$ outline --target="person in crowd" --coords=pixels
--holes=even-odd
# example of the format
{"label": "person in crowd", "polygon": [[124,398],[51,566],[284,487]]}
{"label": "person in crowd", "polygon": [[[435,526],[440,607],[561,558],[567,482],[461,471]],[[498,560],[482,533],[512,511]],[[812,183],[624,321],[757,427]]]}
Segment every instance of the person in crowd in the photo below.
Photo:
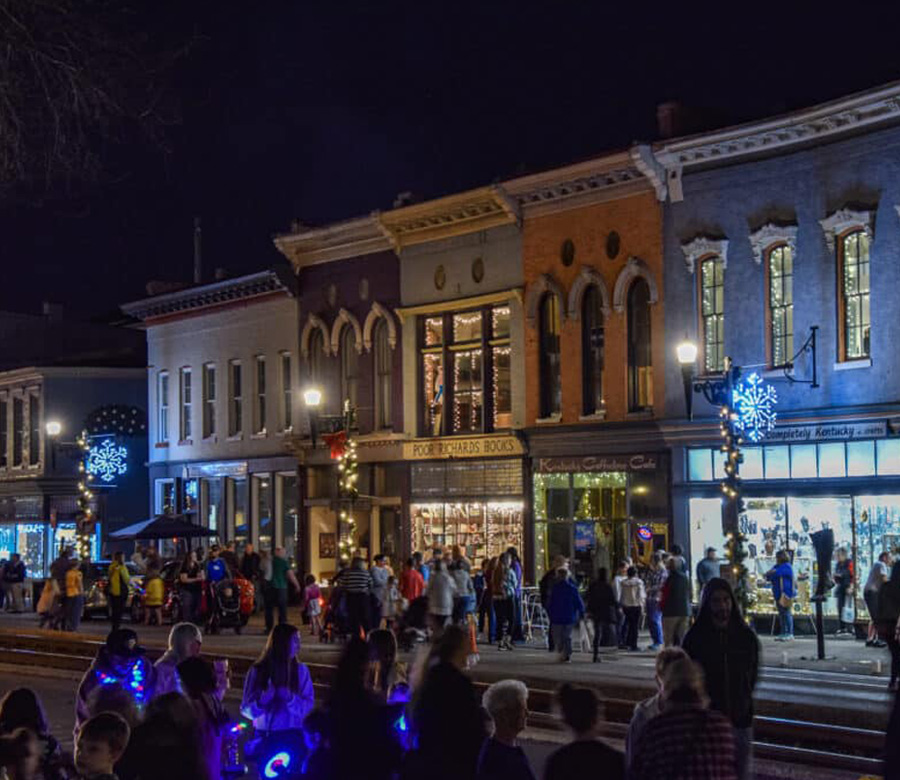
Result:
{"label": "person in crowd", "polygon": [[625,759],[626,769],[630,769],[634,756],[634,751],[647,724],[661,712],[661,696],[666,669],[675,661],[688,658],[687,653],[681,647],[666,647],[655,656],[655,678],[657,689],[657,693],[636,705],[626,733],[625,746]]}
{"label": "person in crowd", "polygon": [[472,577],[473,588],[475,593],[475,610],[477,614],[477,619],[476,624],[478,633],[483,633],[485,626],[485,619],[488,614],[485,602],[485,595],[487,588],[487,573],[490,563],[490,559],[484,558],[481,562],[480,566]]}
{"label": "person in crowd", "polygon": [[177,590],[181,607],[181,616],[183,620],[195,623],[199,622],[204,578],[203,570],[198,561],[196,550],[189,550],[184,557],[178,575]]}
{"label": "person in crowd", "polygon": [[134,551],[131,556],[130,559],[135,568],[138,573],[146,573],[146,565],[145,552],[140,542],[136,542]]}
{"label": "person in crowd", "polygon": [[491,586],[492,603],[497,623],[496,630],[498,645],[498,649],[513,650],[512,635],[514,627],[514,618],[513,614],[516,585],[516,576],[510,565],[510,559],[508,554],[503,554],[499,558],[493,574]]}
{"label": "person in crowd", "polygon": [[160,571],[163,563],[158,550],[155,546],[150,546],[146,549],[145,556],[145,569],[154,568]]}
{"label": "person in crowd", "polygon": [[201,630],[194,624],[187,621],[174,625],[170,631],[168,639],[168,650],[155,662],[156,681],[154,695],[159,696],[171,692],[179,690],[176,668],[183,660],[200,655],[203,640]]}
{"label": "person in crowd", "polygon": [[701,594],[703,589],[712,579],[719,577],[720,573],[720,565],[717,559],[717,550],[713,547],[708,547],[705,552],[705,557],[698,562],[696,568],[696,575],[698,584]]}
{"label": "person in crowd", "polygon": [[401,605],[402,599],[397,584],[397,579],[393,576],[389,576],[385,592],[385,598],[381,608],[381,619],[385,628],[392,629],[403,610]]}
{"label": "person in crowd", "polygon": [[588,590],[586,608],[594,627],[593,654],[593,662],[600,661],[599,647],[607,647],[616,643],[615,629],[616,625],[616,601],[615,592],[609,582],[607,569],[601,567]]}
{"label": "person in crowd", "polygon": [[375,629],[369,633],[367,638],[368,654],[368,669],[366,677],[366,688],[384,702],[389,700],[391,691],[394,686],[407,683],[404,667],[397,662],[398,648],[396,638],[393,632],[388,629]]}
{"label": "person in crowd", "polygon": [[208,558],[206,563],[205,578],[209,584],[214,585],[223,580],[227,579],[230,575],[228,564],[218,545],[213,545],[209,550]]}
{"label": "person in crowd", "polygon": [[45,579],[41,595],[38,602],[37,609],[39,617],[39,628],[47,627],[51,629],[55,629],[59,628],[60,622],[63,617],[60,613],[60,590],[57,582],[52,576]]}
{"label": "person in crowd", "polygon": [[79,730],[76,740],[75,763],[84,780],[118,780],[114,768],[124,754],[129,742],[131,730],[123,718],[111,712],[103,712],[87,720]]}
{"label": "person in crowd", "polygon": [[474,685],[464,673],[469,651],[469,643],[467,634],[459,626],[448,626],[440,638],[432,647],[421,682],[415,689],[412,704],[412,729],[417,741],[417,749],[410,754],[402,775],[405,780],[414,780],[427,774],[430,780],[457,780],[474,777],[481,747],[487,734],[485,719]]}
{"label": "person in crowd", "polygon": [[670,557],[677,558],[678,560],[678,565],[682,573],[690,580],[689,569],[685,560],[683,548],[678,544],[672,544],[670,551]]}
{"label": "person in crowd", "polygon": [[668,572],[664,564],[664,555],[662,551],[656,551],[652,556],[646,583],[646,607],[647,623],[651,638],[651,644],[648,649],[652,651],[658,651],[663,645],[663,638],[661,600],[662,590],[666,580]]}
{"label": "person in crowd", "polygon": [[524,583],[524,571],[516,547],[511,546],[507,550],[510,568],[514,574],[516,584],[512,607],[513,613],[512,636],[512,640],[519,642],[524,641],[524,637],[522,621],[522,587]]}
{"label": "person in crowd", "polygon": [[342,589],[346,605],[350,635],[356,636],[367,633],[371,627],[371,603],[372,581],[371,575],[366,568],[364,558],[356,556],[351,560],[351,565],[338,573],[335,581],[337,586]]}
{"label": "person in crowd", "polygon": [[[539,598],[543,609],[545,613],[549,613],[550,597],[552,589],[556,582],[558,569],[567,567],[567,562],[565,557],[561,555],[556,555],[553,559],[550,567],[544,574],[539,581],[538,586]],[[549,653],[557,652],[554,645],[554,639],[552,631],[548,631],[547,636]]]}
{"label": "person in crowd", "polygon": [[679,659],[667,668],[663,681],[662,706],[660,714],[647,724],[634,753],[630,776],[634,780],[657,780],[661,778],[701,778],[705,780],[735,780],[739,777],[734,732],[727,717],[710,707],[704,687],[702,669],[690,659]]}
{"label": "person in crowd", "polygon": [[314,692],[308,668],[297,658],[300,648],[300,637],[298,629],[293,625],[282,623],[274,627],[269,635],[265,648],[257,661],[249,669],[245,679],[241,712],[248,718],[252,718],[256,729],[268,733],[302,728],[303,720],[314,706]]}
{"label": "person in crowd", "polygon": [[130,693],[120,686],[102,685],[93,690],[88,698],[87,708],[88,716],[92,717],[103,712],[113,712],[121,716],[133,730],[141,721],[142,713],[138,711],[134,699]]}
{"label": "person in crowd", "polygon": [[276,547],[271,562],[272,573],[269,583],[269,590],[272,596],[266,601],[265,614],[266,633],[270,633],[273,627],[274,611],[273,607],[277,605],[278,613],[278,624],[287,624],[288,585],[290,584],[298,593],[301,589],[299,583],[287,560],[284,547]]}
{"label": "person in crowd", "polygon": [[228,576],[232,577],[235,573],[240,571],[240,564],[236,550],[236,543],[233,541],[229,541],[223,550],[221,550],[220,556],[224,562],[228,569]]}
{"label": "person in crowd", "polygon": [[12,553],[9,562],[4,566],[3,575],[3,582],[6,593],[6,610],[16,614],[22,613],[24,609],[24,584],[26,577],[26,567],[18,553]]}
{"label": "person in crowd", "polygon": [[781,550],[776,554],[776,565],[766,573],[765,577],[772,583],[773,596],[778,614],[781,633],[776,637],[776,641],[790,641],[794,640],[793,629],[793,616],[792,612],[793,600],[796,595],[796,586],[793,568],[790,563],[790,559],[787,551]]}
{"label": "person in crowd", "polygon": [[852,602],[848,606],[848,599],[852,599],[854,580],[854,564],[846,549],[842,547],[837,550],[833,577],[835,585],[834,594],[837,601],[837,606],[839,625],[836,635],[841,636],[855,636],[855,631],[853,627],[853,620],[845,620],[846,614],[845,608],[849,606],[849,610],[852,616]]}
{"label": "person in crowd", "polygon": [[386,557],[382,554],[377,554],[373,560],[373,564],[370,568],[370,573],[372,581],[372,594],[378,603],[379,613],[384,603],[386,593],[387,583],[390,573],[386,565]]}
{"label": "person in crowd", "polygon": [[165,594],[165,586],[157,568],[148,568],[143,584],[144,594],[145,625],[149,626],[153,622],[158,626],[162,626],[162,610]]}
{"label": "person in crowd", "polygon": [[616,597],[617,609],[617,636],[619,649],[627,649],[627,645],[625,631],[625,615],[622,603],[621,583],[628,578],[627,571],[631,564],[628,557],[619,562],[616,568],[616,572],[613,578],[613,589]]}
{"label": "person in crowd", "polygon": [[[70,548],[63,546],[58,557],[52,563],[50,569],[50,576],[56,581],[59,595],[59,613],[60,625],[64,621],[66,612],[65,609],[65,579],[67,574],[72,553]],[[7,597],[6,602],[6,609],[9,610],[9,601]],[[3,567],[4,573],[6,564]],[[3,589],[6,590],[4,583]]]}
{"label": "person in crowd", "polygon": [[120,628],[130,588],[130,576],[124,561],[124,554],[121,550],[114,554],[108,570],[108,578],[107,591],[111,615],[111,622],[113,631]]}
{"label": "person in crowd", "polygon": [[524,682],[509,679],[493,683],[484,693],[482,704],[492,719],[494,727],[494,734],[484,741],[478,760],[477,780],[536,780],[527,757],[517,741],[518,735],[526,728],[528,691]]}
{"label": "person in crowd", "polygon": [[754,712],[753,694],[758,677],[760,646],[756,635],[743,618],[730,584],[725,579],[715,578],[705,586],[697,618],[681,645],[691,658],[702,668],[712,708],[728,717],[735,730],[738,773],[740,780],[752,777],[752,724]]}
{"label": "person in crowd", "polygon": [[89,668],[83,676],[76,695],[76,732],[89,717],[88,700],[93,690],[99,686],[119,687],[130,694],[138,710],[153,698],[156,676],[155,669],[147,657],[144,648],[138,644],[138,636],[132,629],[112,629]]}
{"label": "person in crowd", "polygon": [[556,571],[556,580],[551,590],[548,613],[555,646],[559,653],[560,660],[565,663],[571,661],[572,647],[572,633],[575,625],[584,617],[585,607],[577,587],[568,576],[568,569],[561,568]]}
{"label": "person in crowd", "polygon": [[623,754],[598,738],[601,715],[600,704],[593,690],[563,684],[557,694],[557,704],[566,725],[572,736],[572,741],[549,756],[544,771],[544,780],[567,780],[571,778],[582,778],[597,774],[598,769],[602,767],[601,777],[605,780],[625,780],[625,766]]}
{"label": "person in crowd", "polygon": [[303,600],[301,609],[306,616],[309,622],[312,637],[318,636],[321,631],[322,596],[321,591],[313,574],[307,574],[304,581]]}
{"label": "person in crowd", "polygon": [[28,729],[21,728],[8,735],[0,736],[0,773],[5,780],[36,780],[40,764],[39,744],[36,735]]}
{"label": "person in crowd", "polygon": [[668,574],[663,589],[661,603],[663,626],[663,634],[665,647],[680,646],[687,629],[691,613],[690,594],[690,582],[684,571],[683,560],[680,556],[672,555],[667,562]]}
{"label": "person in crowd", "polygon": [[216,673],[212,663],[198,656],[191,656],[177,665],[177,674],[181,689],[193,705],[196,713],[200,735],[201,755],[206,764],[207,776],[212,780],[218,780],[222,774],[222,765],[223,739],[231,720],[219,697]]}
{"label": "person in crowd", "polygon": [[264,613],[266,609],[271,611],[275,609],[275,595],[271,587],[273,572],[273,557],[267,549],[260,552],[260,567],[258,581],[255,587],[255,599],[258,594],[259,602],[262,606]]}
{"label": "person in crowd", "polygon": [[258,579],[260,568],[260,554],[256,552],[252,544],[249,543],[245,545],[243,554],[241,557],[239,569],[241,576],[253,583],[258,588]]}
{"label": "person in crowd", "polygon": [[632,566],[627,569],[627,577],[620,584],[620,600],[625,618],[623,630],[626,648],[632,651],[638,651],[638,632],[642,611],[642,606],[646,601],[646,592],[643,580],[638,577],[636,568]]}
{"label": "person in crowd", "polygon": [[900,625],[900,561],[896,561],[892,567],[889,580],[882,585],[879,592],[877,611],[879,620],[878,627],[879,634],[887,644],[891,657],[891,668],[889,690],[895,693],[900,687],[900,641],[898,641],[897,630]]}
{"label": "person in crowd", "polygon": [[0,701],[0,736],[7,737],[20,729],[26,729],[37,737],[38,769],[41,780],[74,780],[75,769],[70,755],[65,752],[56,738],[51,734],[48,720],[43,706],[37,695],[32,689],[23,687],[9,690]]}
{"label": "person in crowd", "polygon": [[426,588],[426,593],[428,600],[428,614],[433,636],[439,637],[445,626],[452,617],[456,592],[456,584],[448,572],[446,563],[442,558],[435,562],[432,573]]}
{"label": "person in crowd", "polygon": [[409,603],[411,603],[424,594],[425,586],[424,579],[415,564],[414,558],[410,557],[404,564],[401,570],[399,585],[399,590],[402,597]]}
{"label": "person in crowd", "polygon": [[84,597],[83,576],[78,562],[73,560],[66,575],[66,610],[65,627],[67,631],[78,632],[84,608]]}
{"label": "person in crowd", "polygon": [[417,551],[413,553],[414,568],[421,576],[423,580],[423,583],[427,583],[430,573],[430,569],[424,562],[423,554]]}
{"label": "person in crowd", "polygon": [[870,617],[866,643],[867,647],[876,647],[881,648],[886,647],[886,642],[878,637],[877,626],[879,619],[878,613],[879,593],[882,586],[888,581],[892,562],[890,552],[884,551],[879,555],[878,559],[873,565],[864,587],[864,598]]}
{"label": "person in crowd", "polygon": [[886,731],[883,755],[883,766],[882,770],[883,780],[900,780],[900,697],[895,695]]}
{"label": "person in crowd", "polygon": [[[468,561],[463,557],[459,556],[454,558],[450,568],[450,573],[455,585],[455,589],[452,619],[456,623],[466,625],[469,616],[475,612],[475,589],[470,573],[470,567]],[[453,548],[458,551],[459,547]]]}

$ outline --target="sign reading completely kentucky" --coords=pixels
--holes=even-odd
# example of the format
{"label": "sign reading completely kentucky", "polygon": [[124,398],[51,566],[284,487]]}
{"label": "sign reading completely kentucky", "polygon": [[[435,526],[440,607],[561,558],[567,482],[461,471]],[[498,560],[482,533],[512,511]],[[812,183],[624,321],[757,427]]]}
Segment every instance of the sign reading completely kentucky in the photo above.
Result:
{"label": "sign reading completely kentucky", "polygon": [[100,481],[99,486],[113,486],[117,477],[125,475],[128,470],[128,448],[118,444],[114,435],[96,435],[90,437],[90,445],[86,461],[85,470]]}
{"label": "sign reading completely kentucky", "polygon": [[757,443],[763,439],[767,433],[774,428],[776,420],[775,407],[777,403],[777,396],[775,389],[754,372],[736,385],[732,392],[732,408],[737,417],[734,423],[735,428],[743,433],[750,441]]}

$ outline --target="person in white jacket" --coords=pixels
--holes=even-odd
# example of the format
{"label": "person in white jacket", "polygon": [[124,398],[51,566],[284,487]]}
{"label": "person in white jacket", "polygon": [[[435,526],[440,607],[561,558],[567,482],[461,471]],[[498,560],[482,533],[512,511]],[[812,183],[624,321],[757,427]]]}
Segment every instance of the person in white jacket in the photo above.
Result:
{"label": "person in white jacket", "polygon": [[620,584],[620,599],[625,615],[625,625],[624,629],[625,643],[629,650],[637,651],[638,633],[642,610],[646,597],[646,590],[643,581],[638,577],[636,568],[632,566],[627,569],[627,576]]}
{"label": "person in white jacket", "polygon": [[265,648],[259,659],[250,667],[245,679],[241,712],[244,717],[251,718],[258,735],[266,737],[276,732],[295,731],[300,730],[304,719],[314,706],[314,690],[308,668],[296,658],[300,648],[300,636],[297,628],[289,624],[280,624],[275,626],[270,634]]}
{"label": "person in white jacket", "polygon": [[425,593],[428,600],[428,612],[433,633],[436,637],[440,635],[453,614],[454,600],[457,591],[456,584],[448,572],[446,562],[441,559],[436,559],[434,563],[434,569],[428,581]]}

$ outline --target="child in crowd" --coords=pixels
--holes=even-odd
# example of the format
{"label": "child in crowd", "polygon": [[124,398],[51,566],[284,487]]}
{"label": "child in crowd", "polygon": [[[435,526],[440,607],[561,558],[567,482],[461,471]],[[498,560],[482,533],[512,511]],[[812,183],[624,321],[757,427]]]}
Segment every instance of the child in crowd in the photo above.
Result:
{"label": "child in crowd", "polygon": [[400,612],[400,604],[401,598],[395,576],[389,576],[385,591],[384,601],[382,605],[381,616],[383,618],[385,628],[393,629],[396,619]]}
{"label": "child in crowd", "polygon": [[157,626],[162,626],[162,609],[164,598],[164,584],[157,568],[149,568],[146,577],[144,584],[144,590],[145,624],[149,626],[153,617]]}
{"label": "child in crowd", "polygon": [[317,636],[321,630],[321,614],[322,610],[321,601],[321,592],[314,575],[308,574],[305,579],[303,610],[309,621],[312,636]]}
{"label": "child in crowd", "polygon": [[34,732],[26,728],[18,728],[10,734],[0,737],[0,771],[6,780],[35,780],[40,766],[40,755],[38,739]]}
{"label": "child in crowd", "polygon": [[79,731],[76,747],[75,758],[76,766],[86,780],[117,780],[114,770],[114,766],[124,753],[130,737],[130,728],[122,717],[113,713],[103,712],[87,720]]}
{"label": "child in crowd", "polygon": [[51,629],[58,629],[61,617],[59,604],[60,586],[56,579],[52,577],[47,577],[45,581],[37,607],[37,611],[39,615],[39,628],[47,627]]}

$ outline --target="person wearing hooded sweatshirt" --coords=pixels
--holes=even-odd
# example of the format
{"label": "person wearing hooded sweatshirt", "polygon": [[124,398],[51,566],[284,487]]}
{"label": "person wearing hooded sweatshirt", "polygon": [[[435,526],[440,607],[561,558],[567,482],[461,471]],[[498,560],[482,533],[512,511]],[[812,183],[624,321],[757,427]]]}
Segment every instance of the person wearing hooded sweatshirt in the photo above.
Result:
{"label": "person wearing hooded sweatshirt", "polygon": [[740,780],[752,777],[752,752],[753,693],[758,677],[760,646],[756,634],[744,621],[730,584],[722,578],[712,578],[704,588],[697,620],[685,636],[682,647],[703,670],[712,709],[721,712],[729,718],[735,729],[737,762]]}
{"label": "person wearing hooded sweatshirt", "polygon": [[878,615],[879,619],[878,632],[887,643],[891,656],[891,676],[889,686],[890,691],[897,691],[900,678],[900,643],[897,630],[900,625],[900,560],[893,565],[889,580],[881,586],[878,596]]}

